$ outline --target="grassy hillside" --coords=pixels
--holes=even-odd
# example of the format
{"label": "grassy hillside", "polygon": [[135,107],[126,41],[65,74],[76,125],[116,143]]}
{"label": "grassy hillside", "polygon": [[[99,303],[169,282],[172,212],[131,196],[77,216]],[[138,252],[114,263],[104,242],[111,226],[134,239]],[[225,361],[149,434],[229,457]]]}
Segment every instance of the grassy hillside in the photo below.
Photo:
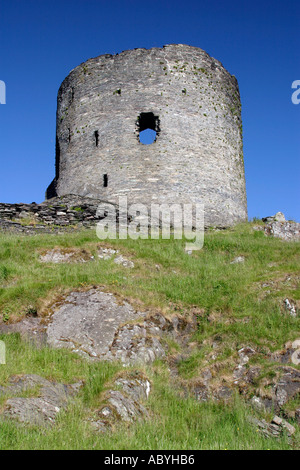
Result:
{"label": "grassy hillside", "polygon": [[[184,252],[184,240],[118,240],[101,243],[93,230],[57,235],[23,236],[0,234],[0,321],[10,323],[26,315],[47,315],[50,305],[71,290],[99,286],[128,300],[136,307],[158,310],[169,316],[180,314],[189,318],[192,314],[197,316],[197,329],[191,339],[192,346],[190,355],[185,355],[180,344],[166,340],[167,360],[158,361],[144,369],[152,383],[152,392],[146,404],[150,417],[146,422],[133,424],[124,432],[124,425],[120,425],[107,435],[96,435],[88,425],[85,418],[97,407],[102,391],[109,386],[109,382],[122,368],[121,364],[89,363],[68,351],[37,349],[25,343],[16,334],[5,338],[8,364],[0,366],[0,384],[5,384],[11,374],[34,373],[66,383],[82,379],[85,385],[70,407],[61,413],[52,429],[25,428],[11,423],[0,423],[0,449],[68,449],[88,448],[107,449],[285,449],[299,446],[299,427],[291,442],[284,434],[280,439],[267,438],[255,430],[246,418],[249,414],[267,418],[266,414],[258,414],[249,407],[250,392],[238,394],[228,403],[218,402],[201,403],[190,397],[183,398],[172,382],[170,366],[174,357],[183,354],[178,363],[178,383],[187,384],[196,380],[204,369],[211,366],[219,371],[214,377],[215,382],[223,380],[237,361],[239,348],[250,346],[257,352],[250,364],[260,366],[259,387],[265,378],[274,376],[274,364],[267,359],[272,352],[282,350],[285,344],[300,337],[300,319],[291,317],[283,308],[283,299],[289,298],[299,305],[299,243],[289,243],[265,237],[262,231],[254,231],[251,224],[245,224],[230,230],[206,232],[204,249],[189,255]],[[66,250],[72,249],[92,260],[85,263],[55,264],[39,262],[39,255],[54,246]],[[126,269],[110,260],[99,260],[96,253],[100,245],[116,248],[136,265],[133,269]],[[287,404],[288,411],[299,406],[298,398]],[[244,263],[230,264],[236,256],[244,256]],[[218,358],[213,357],[214,345],[218,342]],[[5,400],[0,397],[0,409]]]}

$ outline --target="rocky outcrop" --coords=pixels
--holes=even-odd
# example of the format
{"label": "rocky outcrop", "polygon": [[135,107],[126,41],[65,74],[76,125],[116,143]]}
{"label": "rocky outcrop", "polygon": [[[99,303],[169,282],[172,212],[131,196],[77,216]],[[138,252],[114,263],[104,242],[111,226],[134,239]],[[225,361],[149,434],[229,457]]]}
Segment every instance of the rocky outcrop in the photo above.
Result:
{"label": "rocky outcrop", "polygon": [[[86,291],[72,292],[57,304],[52,305],[53,313],[44,318],[32,317],[26,318],[15,324],[0,325],[0,334],[20,333],[23,338],[32,342],[40,347],[46,345],[56,348],[68,348],[86,359],[94,361],[106,360],[111,361],[120,361],[125,366],[142,365],[149,364],[157,358],[165,356],[166,352],[162,342],[163,335],[170,335],[176,338],[185,337],[193,328],[192,324],[180,317],[175,317],[169,320],[159,313],[155,314],[145,311],[137,311],[128,302],[122,301],[112,294],[104,292],[97,288],[93,288]],[[69,397],[79,389],[82,384],[66,385],[54,383],[35,375],[28,375],[11,379],[9,386],[0,387],[0,394],[7,394],[10,398],[6,400],[2,418],[13,419],[26,424],[43,425],[53,423],[60,410],[67,406]],[[143,404],[148,398],[151,388],[150,380],[140,371],[137,370],[123,373],[117,377],[102,396],[102,404],[88,421],[97,432],[105,432],[120,421],[131,422],[145,418],[149,415]],[[39,388],[38,396],[23,398],[16,395],[37,387]]]}
{"label": "rocky outcrop", "polygon": [[73,292],[69,294],[61,305],[57,307],[53,306],[54,312],[46,329],[47,341],[49,345],[56,348],[65,347],[83,356],[92,360],[108,359],[111,355],[111,347],[120,326],[130,321],[135,322],[146,316],[145,313],[136,311],[129,303],[118,301],[113,294],[103,292],[99,289],[94,288],[84,292]]}
{"label": "rocky outcrop", "polygon": [[[31,375],[12,376],[7,386],[0,386],[0,396],[6,395],[10,397],[5,401],[3,410],[0,414],[0,419],[12,419],[24,424],[43,426],[53,424],[59,412],[67,406],[70,398],[77,394],[83,384],[81,382],[70,385],[60,384],[62,383],[51,382],[40,376],[31,374]],[[28,395],[32,392],[33,397],[20,397],[26,391]]]}
{"label": "rocky outcrop", "polygon": [[153,313],[145,311],[138,311],[127,302],[119,299],[111,293],[107,293],[98,288],[92,288],[86,291],[73,291],[64,299],[50,307],[51,314],[43,318],[26,318],[15,324],[0,324],[0,334],[19,332],[24,339],[29,340],[38,345],[48,345],[55,348],[67,348],[87,359],[93,361],[105,360],[112,361],[121,361],[124,365],[149,364],[157,358],[165,357],[166,352],[161,340],[166,334],[180,341],[194,329],[194,324],[179,316],[169,320],[159,313]]}
{"label": "rocky outcrop", "polygon": [[22,339],[29,342],[38,347],[46,346],[47,342],[47,337],[45,327],[46,326],[42,324],[41,319],[36,316],[34,312],[34,316],[30,316],[23,318],[18,322],[14,323],[0,323],[0,334],[3,335],[8,334],[12,334],[16,333],[20,335]]}
{"label": "rocky outcrop", "polygon": [[113,259],[114,263],[122,266],[126,268],[134,268],[134,263],[119,253],[119,250],[115,250],[110,248],[104,248],[100,246],[97,253],[96,257],[90,254],[87,250],[78,248],[66,248],[56,247],[52,249],[44,251],[40,254],[39,258],[41,262],[46,263],[52,263],[56,264],[67,263],[85,263],[89,261],[95,261],[96,258],[106,260]]}
{"label": "rocky outcrop", "polygon": [[46,251],[41,254],[39,258],[41,262],[46,263],[52,263],[56,264],[65,263],[84,263],[90,261],[94,259],[86,250],[73,248],[59,248],[57,247]]}
{"label": "rocky outcrop", "polygon": [[289,437],[293,435],[296,431],[295,427],[293,426],[285,420],[277,416],[274,417],[271,423],[268,423],[265,419],[260,420],[252,416],[248,416],[248,421],[260,431],[264,436],[268,438],[273,437],[278,438],[282,436],[285,431]]}
{"label": "rocky outcrop", "polygon": [[256,227],[256,229],[260,229],[264,231],[267,236],[272,236],[276,238],[279,238],[286,241],[300,241],[300,223],[293,221],[287,221],[283,213],[279,212],[272,216],[266,217],[261,220],[266,223],[264,227]]}
{"label": "rocky outcrop", "polygon": [[120,360],[124,365],[143,364],[152,363],[156,358],[165,357],[165,351],[161,341],[163,335],[168,334],[178,337],[183,334],[183,330],[187,330],[192,327],[189,323],[175,316],[172,321],[159,314],[152,314],[146,311],[136,311],[128,302],[119,300],[112,294],[103,292],[96,288],[83,292],[73,292],[57,307],[53,306],[54,312],[50,319],[45,331],[48,344],[53,347],[65,347],[91,360]]}
{"label": "rocky outcrop", "polygon": [[[132,367],[149,364],[158,358],[164,359],[169,366],[171,383],[182,398],[193,396],[197,401],[230,401],[236,393],[240,394],[260,413],[276,413],[278,423],[269,423],[259,419],[256,423],[258,428],[266,431],[266,437],[272,431],[273,435],[280,436],[288,427],[288,421],[278,421],[292,419],[299,422],[300,412],[296,405],[300,392],[300,372],[296,367],[299,363],[300,339],[287,343],[281,351],[262,353],[257,346],[247,345],[232,351],[232,355],[225,360],[219,359],[223,345],[216,339],[211,343],[212,349],[199,364],[197,375],[190,379],[184,379],[179,369],[185,360],[189,361],[200,346],[191,340],[197,326],[197,313],[189,320],[180,315],[167,318],[159,312],[154,313],[145,309],[137,310],[128,302],[98,288],[91,289],[72,292],[50,308],[50,314],[42,320],[38,317],[27,318],[14,325],[1,325],[0,334],[18,332],[25,338],[39,345],[47,345],[56,348],[67,348],[90,361],[120,361],[126,369],[111,382],[101,397],[101,405],[89,420],[96,431],[104,432],[120,421],[130,422],[148,417],[144,403],[151,389],[150,380],[140,370],[131,371]],[[34,423],[54,422],[57,411],[67,404],[68,395],[72,387],[48,382],[34,376],[27,376],[20,381],[14,379],[11,385],[0,388],[0,394],[14,395],[36,385],[40,387],[40,394],[27,399],[18,396],[7,399],[3,417],[15,418],[25,423]],[[174,343],[178,346],[171,353],[171,349]],[[116,255],[105,251],[104,255]],[[54,394],[59,400],[54,401]]]}
{"label": "rocky outcrop", "polygon": [[273,216],[269,216],[262,218],[262,221],[266,223],[269,223],[278,222],[282,223],[286,221],[285,216],[282,212],[278,212]]}
{"label": "rocky outcrop", "polygon": [[286,241],[300,241],[300,223],[289,221],[283,222],[279,222],[275,221],[268,224],[265,228],[265,233],[272,236],[276,238],[280,238]]}
{"label": "rocky outcrop", "polygon": [[116,379],[103,398],[103,403],[99,409],[95,412],[94,417],[90,420],[91,424],[96,431],[104,432],[111,428],[116,422],[123,421],[129,423],[147,418],[149,414],[143,404],[148,399],[151,389],[151,384],[147,377],[139,371],[134,372],[128,373]]}

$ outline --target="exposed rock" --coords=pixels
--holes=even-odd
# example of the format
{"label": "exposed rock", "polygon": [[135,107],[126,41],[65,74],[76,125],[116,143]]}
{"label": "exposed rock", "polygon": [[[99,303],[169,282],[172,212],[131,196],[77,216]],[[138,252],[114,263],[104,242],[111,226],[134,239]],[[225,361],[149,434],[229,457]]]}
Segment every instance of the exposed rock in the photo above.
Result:
{"label": "exposed rock", "polygon": [[297,349],[300,348],[300,339],[295,339],[297,340],[293,341],[292,346],[293,349]]}
{"label": "exposed rock", "polygon": [[151,363],[157,358],[165,356],[165,351],[160,340],[161,336],[165,333],[184,337],[184,329],[188,331],[191,326],[188,322],[177,317],[169,321],[159,314],[150,316],[145,312],[136,311],[128,302],[118,302],[113,294],[105,293],[98,289],[94,288],[84,292],[72,292],[56,309],[46,330],[48,344],[53,347],[66,347],[86,358],[93,360],[120,360],[125,365],[144,363]]}
{"label": "exposed rock", "polygon": [[[7,395],[14,398],[8,398],[5,403],[3,411],[0,416],[4,419],[12,419],[25,424],[42,426],[46,425],[53,424],[59,411],[66,407],[70,398],[77,393],[83,384],[79,383],[71,385],[66,385],[49,381],[37,375],[25,375],[21,376],[14,376],[10,378],[9,385],[0,388],[0,395]],[[17,397],[23,393],[32,391],[35,396],[37,392],[39,396],[27,397],[29,398]]]}
{"label": "exposed rock", "polygon": [[119,255],[114,259],[114,263],[121,265],[127,268],[132,268],[134,267],[134,263],[131,261],[125,258],[121,255]]}
{"label": "exposed rock", "polygon": [[93,259],[93,258],[87,251],[82,249],[68,248],[54,248],[51,250],[49,250],[44,253],[40,255],[40,261],[46,263],[84,263]]}
{"label": "exposed rock", "polygon": [[[251,405],[260,411],[273,410],[277,412],[287,413],[287,416],[297,419],[297,411],[286,412],[286,406],[290,400],[294,400],[300,393],[300,371],[290,367],[274,366],[274,375],[260,377],[263,371],[262,366],[255,365],[249,367],[248,364],[251,356],[255,356],[256,352],[252,347],[244,347],[238,351],[239,357],[239,361],[232,373],[232,377],[229,376],[227,370],[223,376],[218,362],[212,364],[209,368],[202,371],[200,377],[191,381],[179,379],[177,374],[177,382],[187,396],[193,395],[198,401],[219,400],[229,400],[234,393],[234,389],[246,397],[249,397]],[[274,353],[269,357],[274,361],[278,362],[279,353]],[[173,376],[176,376],[176,362],[173,361],[172,368]],[[294,346],[298,346],[298,341],[294,341]],[[289,353],[290,363],[293,354]],[[291,352],[295,351],[291,346]],[[223,384],[219,385],[222,380]]]}
{"label": "exposed rock", "polygon": [[119,253],[119,250],[115,250],[110,248],[104,248],[100,247],[98,251],[98,257],[101,259],[108,260],[112,258],[112,257],[118,253]]}
{"label": "exposed rock", "polygon": [[268,223],[265,227],[265,234],[268,235],[288,241],[300,241],[300,223],[289,221],[281,222],[277,221]]}
{"label": "exposed rock", "polygon": [[270,358],[271,361],[284,364],[288,364],[292,362],[293,349],[283,349],[283,350],[272,353],[269,358]]}
{"label": "exposed rock", "polygon": [[210,396],[210,392],[209,387],[208,385],[202,382],[197,382],[192,384],[192,385],[189,389],[189,391],[195,399],[201,402],[205,402],[209,400]]}
{"label": "exposed rock", "polygon": [[[46,263],[83,263],[94,260],[94,257],[90,255],[87,251],[83,249],[69,248],[61,248],[57,247],[47,251],[40,255],[40,261]],[[119,255],[115,257],[120,251],[108,248],[99,248],[98,255],[99,260],[100,259],[108,260],[114,257],[114,262],[127,268],[134,268],[134,263],[130,260],[126,259],[123,255],[119,254]]]}
{"label": "exposed rock", "polygon": [[254,385],[258,377],[260,376],[261,372],[261,366],[250,366],[247,370],[247,371],[243,379],[245,383],[252,385]]}
{"label": "exposed rock", "polygon": [[235,369],[233,373],[233,377],[235,380],[235,384],[237,384],[239,380],[243,378],[246,375],[247,369],[244,365],[240,364],[238,364]]}
{"label": "exposed rock", "polygon": [[295,428],[286,421],[279,418],[275,416],[271,423],[268,423],[265,419],[259,420],[249,415],[248,421],[261,431],[264,436],[268,438],[273,437],[278,438],[282,436],[283,430],[287,432],[288,436],[292,436],[295,432]]}
{"label": "exposed rock", "polygon": [[265,404],[262,398],[257,396],[253,396],[251,400],[250,399],[250,403],[253,407],[254,408],[259,411],[264,411],[266,409]]}
{"label": "exposed rock", "polygon": [[165,357],[165,352],[158,337],[162,335],[162,331],[151,322],[146,320],[140,325],[125,325],[120,328],[110,349],[110,354],[106,357],[113,359],[122,361],[126,365],[141,363],[147,364],[153,362],[156,358]]}
{"label": "exposed rock", "polygon": [[109,353],[106,355],[106,359],[121,360],[124,365],[143,364],[148,364],[152,362],[157,358],[161,358],[165,356],[165,351],[160,340],[163,334],[168,334],[180,341],[184,341],[185,335],[194,326],[178,317],[174,317],[172,321],[168,320],[160,314],[156,314],[137,324],[127,324],[121,327],[116,334]]}
{"label": "exposed rock", "polygon": [[296,418],[299,425],[300,425],[300,408],[299,408],[295,410],[295,418]]}
{"label": "exposed rock", "polygon": [[245,258],[243,256],[239,256],[235,258],[234,258],[233,262],[232,260],[230,264],[234,264],[243,263],[245,262]]}
{"label": "exposed rock", "polygon": [[256,351],[250,347],[243,347],[245,348],[241,348],[238,352],[240,359],[240,364],[245,364],[249,362],[250,357],[256,354]]}
{"label": "exposed rock", "polygon": [[[261,379],[262,366],[249,365],[250,358],[258,352],[248,345],[238,350],[238,360],[235,367],[230,363],[232,375],[221,372],[220,363],[210,363],[218,357],[214,355],[222,341],[221,337],[214,336],[214,351],[208,355],[206,363],[198,378],[191,381],[185,381],[178,376],[177,366],[180,361],[188,358],[191,350],[191,332],[195,331],[196,324],[178,315],[169,320],[162,315],[136,311],[129,303],[118,300],[116,296],[104,292],[98,288],[93,288],[86,291],[72,292],[61,302],[54,307],[54,313],[43,326],[38,318],[27,318],[14,325],[1,325],[0,333],[20,332],[23,337],[42,340],[54,347],[66,347],[91,360],[119,360],[126,366],[136,364],[150,363],[157,358],[165,357],[167,347],[162,341],[163,335],[169,335],[179,343],[181,348],[180,354],[168,358],[173,382],[175,387],[186,396],[193,396],[200,401],[229,401],[236,390],[251,400],[251,404],[258,410],[274,410],[279,415],[299,420],[299,409],[290,410],[289,400],[294,400],[300,393],[300,371],[291,367],[273,366],[274,374]],[[115,380],[111,389],[106,393],[104,402],[92,424],[99,431],[105,431],[110,424],[119,420],[130,421],[142,418],[147,414],[142,403],[149,393],[150,385],[145,378],[123,376]],[[27,401],[19,397],[9,398],[5,406],[5,416],[20,416],[20,422],[52,422],[62,405],[53,402],[47,393],[42,392],[36,397],[32,397]],[[284,350],[265,355],[272,361],[283,364],[292,364],[294,360],[299,361],[299,351],[300,339],[286,344]],[[276,422],[270,424],[261,421],[261,427],[268,433],[279,436],[285,426]],[[103,256],[110,255],[115,257],[115,253],[103,252]],[[24,390],[24,385],[18,386],[18,390]],[[6,387],[6,393],[14,391]],[[0,394],[5,392],[0,386]],[[29,412],[32,407],[34,412]]]}
{"label": "exposed rock", "polygon": [[246,375],[248,369],[244,366],[249,362],[250,357],[256,353],[255,350],[250,347],[244,347],[238,351],[239,357],[239,363],[236,367],[233,373],[233,377],[235,381],[235,385],[236,384]]}
{"label": "exposed rock", "polygon": [[33,343],[37,346],[42,346],[46,345],[46,338],[47,340],[45,325],[41,324],[41,318],[29,317],[23,319],[17,323],[9,324],[4,323],[0,324],[0,334],[4,334],[19,333],[23,339],[29,341]]}
{"label": "exposed rock", "polygon": [[97,412],[97,419],[92,419],[91,423],[94,429],[101,432],[105,432],[113,423],[118,421],[131,422],[143,419],[148,416],[147,410],[145,408],[141,403],[148,399],[151,388],[150,381],[141,373],[136,371],[136,372],[124,377],[120,377],[115,380],[112,389],[106,392],[104,402],[100,409]]}
{"label": "exposed rock", "polygon": [[110,248],[101,248],[101,246],[98,252],[98,257],[105,260],[111,259],[113,258],[114,259],[114,263],[118,265],[121,265],[127,268],[133,268],[135,264],[131,261],[125,258],[123,255],[119,254],[119,250],[115,250]]}
{"label": "exposed rock", "polygon": [[284,214],[278,211],[274,216],[271,216],[263,218],[262,221],[266,223],[264,230],[266,235],[270,235],[276,238],[280,238],[286,241],[296,241],[300,240],[300,223],[292,221],[286,221]]}
{"label": "exposed rock", "polygon": [[300,371],[297,370],[290,367],[282,368],[282,374],[278,382],[274,384],[273,391],[273,397],[275,404],[281,408],[284,405],[291,399],[297,396],[300,392]]}
{"label": "exposed rock", "polygon": [[[257,383],[254,383],[252,389],[255,394],[251,399],[250,402],[253,407],[259,410],[274,410],[278,413],[283,413],[287,416],[297,420],[297,410],[295,409],[286,408],[286,405],[291,401],[297,398],[300,394],[300,371],[291,367],[276,366],[272,370],[274,377],[265,377]],[[243,386],[246,386],[245,393],[249,395],[251,388],[247,387],[247,374],[243,379]],[[248,381],[249,385],[252,383]]]}
{"label": "exposed rock", "polygon": [[145,313],[135,311],[131,305],[126,302],[120,303],[117,300],[112,294],[103,292],[99,289],[90,289],[89,291],[81,292],[72,292],[58,308],[52,316],[51,321],[47,328],[47,341],[50,346],[55,347],[66,347],[76,352],[85,357],[93,359],[107,359],[116,335],[121,325],[129,321],[135,321],[145,316]]}
{"label": "exposed rock", "polygon": [[224,386],[217,387],[213,392],[212,396],[214,400],[219,401],[225,401],[225,402],[232,399],[233,395],[233,389],[226,385],[222,385]]}
{"label": "exposed rock", "polygon": [[273,418],[271,423],[268,423],[265,419],[259,420],[249,415],[248,421],[256,427],[263,433],[265,437],[273,437],[277,438],[281,437],[282,433],[285,431],[290,438],[297,430],[289,423],[286,420],[276,416]]}
{"label": "exposed rock", "polygon": [[277,212],[275,215],[275,221],[280,222],[285,222],[286,220],[284,214],[281,212]]}
{"label": "exposed rock", "polygon": [[300,365],[300,346],[298,345],[296,350],[293,353],[291,357],[291,360],[294,365]]}
{"label": "exposed rock", "polygon": [[276,222],[281,222],[281,223],[286,221],[284,214],[281,212],[277,212],[274,216],[270,216],[263,218],[262,219],[263,222],[268,223],[278,221]]}
{"label": "exposed rock", "polygon": [[285,299],[284,300],[284,305],[285,309],[291,316],[295,318],[297,315],[297,309],[295,303],[291,300],[287,298]]}
{"label": "exposed rock", "polygon": [[282,427],[287,430],[289,435],[293,435],[296,431],[296,429],[292,425],[282,418],[275,416],[272,421],[272,423]]}
{"label": "exposed rock", "polygon": [[299,364],[300,346],[300,341],[299,339],[290,344],[290,342],[286,344],[284,349],[279,351],[275,351],[274,353],[270,354],[269,359],[272,361],[287,364],[291,363],[297,365]]}
{"label": "exposed rock", "polygon": [[62,301],[52,306],[53,315],[43,318],[26,318],[15,324],[0,324],[0,332],[5,334],[19,332],[24,339],[31,340],[38,345],[47,345],[57,348],[67,348],[90,360],[120,360],[124,365],[141,364],[147,364],[152,362],[157,358],[165,357],[165,350],[160,340],[164,334],[171,335],[180,341],[184,341],[189,336],[189,332],[194,329],[194,324],[180,317],[174,317],[170,321],[160,314],[151,315],[146,312],[136,311],[129,303],[120,301],[112,294],[104,292],[97,288],[93,288],[87,291],[72,292]]}
{"label": "exposed rock", "polygon": [[186,381],[183,388],[185,395],[194,397],[198,401],[202,402],[206,402],[210,400],[215,401],[222,401],[226,402],[232,399],[234,391],[232,387],[226,384],[222,384],[222,385],[210,383],[210,380],[200,380]]}

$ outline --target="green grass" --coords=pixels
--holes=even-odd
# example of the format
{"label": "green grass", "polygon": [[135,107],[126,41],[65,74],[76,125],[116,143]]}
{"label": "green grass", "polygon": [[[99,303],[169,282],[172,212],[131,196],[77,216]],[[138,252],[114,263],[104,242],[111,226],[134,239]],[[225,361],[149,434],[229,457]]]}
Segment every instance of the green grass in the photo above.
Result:
{"label": "green grass", "polygon": [[[189,256],[184,251],[184,240],[112,240],[107,243],[135,262],[135,267],[131,270],[117,265],[111,260],[98,260],[96,256],[98,246],[103,244],[92,230],[75,233],[28,236],[0,234],[0,321],[14,321],[29,312],[47,313],[50,304],[70,290],[98,286],[122,296],[142,307],[162,310],[166,314],[180,313],[187,316],[194,312],[198,315],[198,327],[193,339],[195,346],[190,356],[179,364],[179,375],[184,381],[197,377],[203,367],[211,364],[212,341],[220,343],[219,360],[224,362],[224,371],[236,357],[239,348],[250,344],[258,353],[256,360],[267,372],[271,365],[264,359],[267,352],[282,349],[285,343],[300,337],[300,320],[283,312],[282,300],[288,297],[299,303],[300,293],[296,283],[299,276],[299,243],[287,243],[277,239],[267,238],[261,232],[253,231],[250,223],[225,231],[210,231],[205,234],[204,248]],[[90,364],[68,351],[52,350],[48,348],[37,350],[22,342],[16,334],[5,339],[8,359],[6,366],[0,366],[0,384],[5,383],[11,374],[34,373],[65,383],[83,380],[85,384],[82,391],[66,411],[62,412],[53,428],[47,430],[29,429],[10,423],[0,424],[0,449],[86,448],[113,449],[273,449],[291,448],[286,439],[272,440],[262,437],[247,421],[248,407],[241,397],[236,397],[232,404],[199,403],[192,399],[182,400],[171,386],[166,365],[158,362],[146,371],[152,382],[153,390],[147,403],[150,419],[141,424],[135,423],[128,429],[121,425],[107,435],[95,435],[86,422],[86,417],[99,405],[99,397],[111,379],[122,367],[118,364]],[[56,246],[85,250],[95,257],[94,261],[81,264],[44,264],[39,261],[39,253]],[[167,339],[166,344],[173,353],[180,352],[180,346]],[[235,257],[243,255],[246,262],[239,264],[229,264]],[[271,288],[263,287],[265,282],[273,283]]]}
{"label": "green grass", "polygon": [[[5,383],[10,374],[35,373],[49,379],[60,380],[71,383],[75,380],[82,380],[86,383],[80,394],[72,400],[67,410],[62,411],[53,427],[46,429],[35,427],[24,427],[11,422],[0,422],[0,449],[28,449],[32,450],[55,449],[143,449],[148,450],[177,449],[291,449],[286,437],[279,440],[265,438],[254,430],[247,420],[250,410],[238,396],[231,404],[199,403],[192,399],[182,400],[168,384],[169,374],[165,365],[157,360],[152,368],[145,371],[152,381],[152,392],[146,405],[151,417],[142,423],[135,423],[130,426],[120,425],[112,432],[103,435],[93,432],[87,421],[98,404],[97,399],[109,381],[120,369],[121,365],[104,363],[90,364],[68,351],[51,350],[47,348],[38,350],[21,341],[18,335],[11,335],[6,340],[8,352],[7,365],[0,368],[0,383]],[[3,404],[5,397],[1,397],[0,408]]]}

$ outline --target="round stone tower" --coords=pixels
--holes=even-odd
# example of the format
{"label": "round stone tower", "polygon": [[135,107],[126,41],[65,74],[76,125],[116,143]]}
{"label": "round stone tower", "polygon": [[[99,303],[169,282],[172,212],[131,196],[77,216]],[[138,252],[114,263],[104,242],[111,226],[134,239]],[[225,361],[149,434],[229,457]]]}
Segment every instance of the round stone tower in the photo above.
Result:
{"label": "round stone tower", "polygon": [[[129,50],[116,55],[103,55],[89,60],[75,68],[63,82],[58,92],[56,148],[56,177],[47,190],[47,198],[69,194],[81,195],[117,203],[119,196],[128,196],[128,203],[204,203],[205,226],[229,226],[247,218],[247,211],[242,140],[241,106],[237,80],[226,71],[221,63],[199,48],[178,44],[158,48]],[[147,128],[156,132],[156,140],[148,146],[140,142],[140,133]]]}

